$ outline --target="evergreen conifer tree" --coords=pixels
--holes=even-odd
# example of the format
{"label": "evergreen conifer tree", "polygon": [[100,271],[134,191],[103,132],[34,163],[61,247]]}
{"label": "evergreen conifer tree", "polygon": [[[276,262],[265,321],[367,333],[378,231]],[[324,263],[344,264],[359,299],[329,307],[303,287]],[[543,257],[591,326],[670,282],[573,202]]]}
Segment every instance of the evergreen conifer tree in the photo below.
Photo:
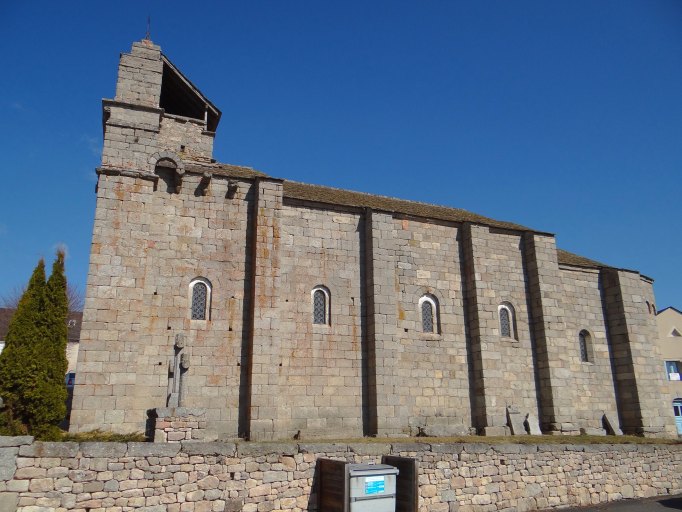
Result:
{"label": "evergreen conifer tree", "polygon": [[42,258],[35,268],[26,290],[19,302],[16,310],[10,322],[5,342],[5,347],[0,356],[0,396],[4,403],[3,420],[4,434],[19,434],[27,432],[31,411],[33,405],[29,398],[39,386],[40,372],[39,341],[46,337],[46,327],[43,318],[45,307],[46,284],[44,263]]}
{"label": "evergreen conifer tree", "polygon": [[0,433],[15,434],[29,433],[41,439],[55,439],[59,437],[58,424],[66,414],[66,393],[64,378],[67,367],[65,352],[67,340],[67,323],[68,302],[66,296],[66,280],[64,274],[64,254],[60,250],[54,263],[51,277],[46,284],[44,262],[39,262],[10,322],[5,348],[0,355],[0,396],[3,400],[5,408],[0,417]]}
{"label": "evergreen conifer tree", "polygon": [[38,394],[41,405],[37,409],[34,418],[33,434],[45,438],[52,438],[59,435],[57,425],[66,415],[66,402],[67,394],[64,377],[68,368],[68,362],[66,356],[66,351],[68,332],[67,324],[68,308],[67,285],[64,273],[64,252],[60,250],[54,262],[51,275],[46,286],[45,319],[48,337],[44,341],[44,346],[42,351],[43,361],[46,377]]}

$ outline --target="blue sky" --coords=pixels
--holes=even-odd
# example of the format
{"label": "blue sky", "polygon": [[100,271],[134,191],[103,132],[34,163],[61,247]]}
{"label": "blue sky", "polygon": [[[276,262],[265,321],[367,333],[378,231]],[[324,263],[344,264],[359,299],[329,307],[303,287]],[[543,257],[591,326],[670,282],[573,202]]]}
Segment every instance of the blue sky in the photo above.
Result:
{"label": "blue sky", "polygon": [[140,0],[55,2],[6,0],[0,4],[0,146],[2,150],[0,200],[0,295],[25,283],[40,256],[50,261],[59,243],[68,246],[67,272],[72,283],[85,287],[95,201],[95,172],[101,147],[101,99],[113,97],[119,53],[144,36],[149,13],[153,41],[223,111],[214,153],[219,161],[250,166],[277,177],[453,206],[556,234],[559,247],[619,267],[638,270],[656,280],[657,307],[682,306],[682,237],[678,226],[682,217],[682,3],[676,0],[558,1],[260,1],[190,2]]}

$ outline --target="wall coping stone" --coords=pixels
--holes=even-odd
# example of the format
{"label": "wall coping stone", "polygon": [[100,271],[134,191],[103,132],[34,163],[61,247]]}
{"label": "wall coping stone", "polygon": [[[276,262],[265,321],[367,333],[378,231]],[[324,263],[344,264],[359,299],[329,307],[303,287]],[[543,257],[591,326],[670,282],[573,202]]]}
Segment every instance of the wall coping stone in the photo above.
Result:
{"label": "wall coping stone", "polygon": [[0,436],[0,448],[5,447],[16,447],[24,445],[30,445],[34,440],[34,436]]}
{"label": "wall coping stone", "polygon": [[506,444],[492,445],[493,451],[504,454],[538,453],[538,445],[530,445],[518,444],[504,443]]}
{"label": "wall coping stone", "polygon": [[300,453],[344,453],[349,451],[349,447],[347,444],[335,443],[303,443],[298,445],[298,449]]}
{"label": "wall coping stone", "polygon": [[174,456],[178,454],[181,447],[181,443],[158,443],[136,442],[129,442],[128,445],[127,456],[131,457],[140,456],[144,457],[153,456]]}
{"label": "wall coping stone", "polygon": [[429,451],[430,449],[430,444],[426,443],[414,442],[402,442],[398,443],[394,443],[391,445],[392,453],[412,452]]}
{"label": "wall coping stone", "polygon": [[43,442],[37,441],[30,445],[22,445],[19,450],[19,455],[23,457],[76,457],[79,450],[79,443],[75,442]]}
{"label": "wall coping stone", "polygon": [[464,449],[465,444],[461,443],[435,443],[431,445],[431,452],[436,453],[448,453],[457,454],[461,453]]}
{"label": "wall coping stone", "polygon": [[380,455],[390,453],[392,448],[390,444],[376,443],[353,443],[348,445],[348,450],[359,455]]}
{"label": "wall coping stone", "polygon": [[298,453],[298,444],[280,443],[252,443],[237,443],[237,455],[242,456],[253,456],[274,454],[287,455],[294,455]]}
{"label": "wall coping stone", "polygon": [[236,455],[236,444],[227,442],[213,442],[191,441],[181,441],[181,452],[191,455],[227,455],[232,456]]}
{"label": "wall coping stone", "polygon": [[538,452],[549,452],[562,451],[566,451],[566,444],[538,444],[537,447],[538,448]]}
{"label": "wall coping stone", "polygon": [[472,454],[475,453],[486,453],[490,448],[491,450],[492,445],[481,443],[465,443],[464,446],[464,452]]}
{"label": "wall coping stone", "polygon": [[83,457],[124,457],[128,450],[127,444],[122,442],[82,442],[80,446]]}
{"label": "wall coping stone", "polygon": [[591,445],[584,445],[584,451],[587,452],[592,453],[606,451],[611,451],[611,446],[609,445],[589,444]]}
{"label": "wall coping stone", "polygon": [[471,443],[425,443],[421,442],[407,443],[300,443],[278,442],[223,442],[183,441],[179,443],[123,442],[48,442],[34,441],[33,436],[0,436],[0,448],[7,449],[16,448],[20,457],[76,457],[80,451],[83,457],[121,457],[174,456],[181,452],[191,454],[255,456],[272,454],[291,455],[302,453],[355,453],[359,455],[378,455],[403,452],[461,453],[485,453],[490,450],[505,454],[545,452],[630,452],[653,453],[657,451],[682,452],[682,444],[556,444],[546,443],[524,444],[507,443],[501,444]]}

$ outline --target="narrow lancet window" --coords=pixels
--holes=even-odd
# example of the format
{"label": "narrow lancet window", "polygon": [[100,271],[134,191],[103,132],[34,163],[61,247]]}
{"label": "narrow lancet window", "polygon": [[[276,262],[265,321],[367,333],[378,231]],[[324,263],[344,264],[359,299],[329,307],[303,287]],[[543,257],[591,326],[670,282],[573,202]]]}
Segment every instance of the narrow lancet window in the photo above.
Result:
{"label": "narrow lancet window", "polygon": [[419,303],[421,318],[422,333],[433,333],[437,334],[440,332],[439,327],[439,318],[438,301],[433,295],[427,294],[420,298]]}
{"label": "narrow lancet window", "polygon": [[208,294],[208,289],[206,284],[202,282],[195,282],[192,288],[191,320],[206,320],[206,310]]}
{"label": "narrow lancet window", "polygon": [[326,324],[326,302],[324,293],[320,290],[316,290],[314,294],[314,310],[313,315],[315,324]]}
{"label": "narrow lancet window", "polygon": [[312,294],[313,323],[320,325],[329,325],[330,321],[329,305],[329,292],[325,287],[319,286],[313,289]]}
{"label": "narrow lancet window", "polygon": [[579,344],[580,358],[581,362],[590,362],[590,335],[586,330],[582,330],[579,334]]}
{"label": "narrow lancet window", "polygon": [[422,304],[422,328],[423,332],[427,333],[431,333],[434,331],[433,314],[433,306],[430,301],[424,301]]}
{"label": "narrow lancet window", "polygon": [[498,306],[498,314],[499,320],[500,336],[513,339],[518,340],[514,307],[509,302],[504,302]]}
{"label": "narrow lancet window", "polygon": [[511,325],[510,321],[509,312],[505,307],[500,310],[500,325],[501,335],[505,337],[511,337]]}

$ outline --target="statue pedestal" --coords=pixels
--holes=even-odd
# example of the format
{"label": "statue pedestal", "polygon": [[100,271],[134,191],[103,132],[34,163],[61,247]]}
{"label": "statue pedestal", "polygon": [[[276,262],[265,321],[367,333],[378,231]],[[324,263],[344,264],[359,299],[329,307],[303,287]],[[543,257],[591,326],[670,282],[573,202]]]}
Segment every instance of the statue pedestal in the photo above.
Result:
{"label": "statue pedestal", "polygon": [[157,443],[164,442],[180,442],[184,440],[204,440],[206,425],[206,410],[202,408],[167,407],[163,408],[150,409],[149,413],[150,419],[154,421],[153,432],[153,442]]}

